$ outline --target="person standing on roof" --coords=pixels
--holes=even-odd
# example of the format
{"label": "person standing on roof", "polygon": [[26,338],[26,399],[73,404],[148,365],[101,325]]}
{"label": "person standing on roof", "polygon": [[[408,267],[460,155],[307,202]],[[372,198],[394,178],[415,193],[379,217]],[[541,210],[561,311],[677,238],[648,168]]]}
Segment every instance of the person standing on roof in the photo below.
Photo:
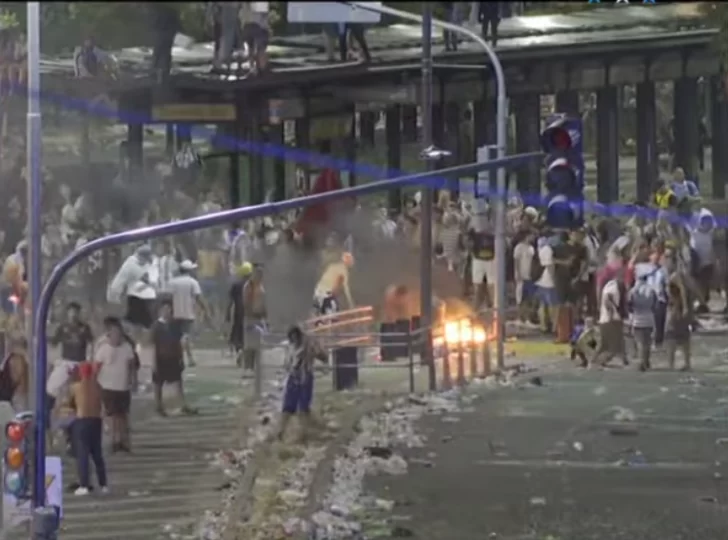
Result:
{"label": "person standing on roof", "polygon": [[231,64],[233,53],[237,44],[239,43],[241,34],[239,18],[239,14],[241,6],[241,2],[219,2],[219,9],[220,33],[220,43],[217,54],[213,62],[214,69],[222,69],[223,64]]}
{"label": "person standing on roof", "polygon": [[362,56],[361,61],[368,63],[372,60],[365,35],[365,28],[363,24],[359,23],[342,23],[339,27],[339,49],[341,62],[348,62],[349,37],[351,37],[357,44],[361,51]]}
{"label": "person standing on roof", "polygon": [[246,45],[252,73],[260,73],[266,70],[268,66],[267,51],[268,42],[270,37],[268,2],[243,2],[240,15],[243,22],[242,31],[242,40]]}
{"label": "person standing on roof", "polygon": [[152,61],[152,68],[158,78],[159,82],[165,81],[170,72],[172,64],[172,50],[174,43],[175,37],[181,26],[179,12],[175,3],[154,2],[148,4],[150,12],[152,29],[154,36],[154,41]]}
{"label": "person standing on roof", "polygon": [[501,7],[502,2],[480,2],[479,11],[479,21],[481,24],[482,37],[487,40],[488,38],[488,30],[490,30],[493,48],[497,45],[498,33],[498,29],[501,19],[502,12]]}
{"label": "person standing on roof", "polygon": [[[446,12],[448,22],[459,25],[462,24],[465,18],[465,3],[461,2],[442,2]],[[459,39],[456,33],[446,30],[444,31],[445,51],[457,51]]]}

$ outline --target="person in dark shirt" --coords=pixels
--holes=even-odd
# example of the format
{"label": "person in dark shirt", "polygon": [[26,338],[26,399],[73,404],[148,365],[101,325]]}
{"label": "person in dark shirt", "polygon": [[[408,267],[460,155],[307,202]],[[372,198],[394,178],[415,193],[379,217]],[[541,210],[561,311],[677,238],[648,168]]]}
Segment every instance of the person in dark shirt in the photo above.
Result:
{"label": "person in dark shirt", "polygon": [[237,276],[229,291],[229,302],[226,314],[226,322],[231,323],[230,331],[229,342],[236,355],[236,363],[238,367],[242,367],[244,344],[244,324],[243,288],[253,270],[251,263],[245,261],[236,271]]}
{"label": "person in dark shirt", "polygon": [[161,303],[159,310],[159,318],[153,324],[151,330],[152,339],[155,350],[155,356],[152,377],[154,388],[154,395],[157,411],[160,416],[167,416],[163,401],[162,389],[165,382],[174,386],[178,397],[182,405],[181,410],[182,414],[193,414],[197,412],[187,405],[183,388],[182,375],[184,368],[184,361],[181,329],[178,324],[174,323],[172,316],[173,309],[171,301],[166,300]]}
{"label": "person in dark shirt", "polygon": [[66,308],[67,321],[57,327],[55,334],[51,339],[51,344],[55,346],[61,345],[61,357],[63,361],[78,362],[86,361],[89,347],[93,342],[93,335],[90,326],[81,319],[81,306],[75,302],[70,302]]}
{"label": "person in dark shirt", "polygon": [[488,30],[490,27],[490,31],[493,47],[497,46],[498,33],[498,29],[501,18],[501,2],[479,2],[479,15],[478,19],[481,24],[482,37],[487,40],[488,36]]}
{"label": "person in dark shirt", "polygon": [[475,289],[475,309],[477,310],[483,305],[488,307],[492,307],[493,292],[495,284],[490,282],[488,276],[491,275],[491,282],[494,267],[495,253],[495,239],[492,233],[486,230],[482,231],[478,231],[471,229],[469,233],[469,245],[472,256],[471,269],[472,284]]}

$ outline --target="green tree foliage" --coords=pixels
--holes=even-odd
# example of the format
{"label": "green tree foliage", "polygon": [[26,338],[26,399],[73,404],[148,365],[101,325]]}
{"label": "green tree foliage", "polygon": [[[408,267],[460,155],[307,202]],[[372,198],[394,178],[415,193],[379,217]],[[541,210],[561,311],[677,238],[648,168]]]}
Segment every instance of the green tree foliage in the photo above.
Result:
{"label": "green tree foliage", "polygon": [[[70,52],[86,37],[93,37],[102,48],[115,49],[132,46],[151,45],[153,39],[149,23],[148,2],[43,2],[41,6],[41,47],[44,53],[52,55]],[[182,32],[199,41],[212,39],[205,25],[205,2],[173,2],[181,14]],[[8,1],[0,10],[0,27],[16,25],[26,27],[26,3]],[[280,35],[286,31],[286,2],[271,2],[271,23],[274,35]],[[416,13],[421,12],[422,2],[387,2],[394,8]],[[382,22],[388,24],[399,22],[385,16]],[[442,16],[440,3],[436,4],[436,16]]]}

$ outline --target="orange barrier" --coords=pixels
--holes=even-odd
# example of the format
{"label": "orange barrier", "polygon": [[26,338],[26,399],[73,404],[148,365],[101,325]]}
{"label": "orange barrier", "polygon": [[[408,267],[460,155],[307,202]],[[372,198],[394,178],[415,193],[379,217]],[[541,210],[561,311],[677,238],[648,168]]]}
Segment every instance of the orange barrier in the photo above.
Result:
{"label": "orange barrier", "polygon": [[304,322],[303,331],[320,339],[325,347],[337,347],[374,344],[375,340],[373,331],[374,311],[372,306],[366,306],[311,318]]}

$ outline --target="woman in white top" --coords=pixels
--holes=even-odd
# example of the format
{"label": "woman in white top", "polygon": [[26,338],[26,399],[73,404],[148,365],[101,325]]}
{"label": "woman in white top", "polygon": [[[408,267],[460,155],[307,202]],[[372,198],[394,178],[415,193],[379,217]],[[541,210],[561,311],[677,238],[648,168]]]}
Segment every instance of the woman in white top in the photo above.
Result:
{"label": "woman in white top", "polygon": [[106,333],[97,345],[94,354],[94,361],[99,364],[98,381],[102,389],[102,397],[105,411],[111,422],[112,446],[112,452],[120,451],[131,452],[130,441],[129,416],[131,399],[131,390],[135,383],[135,379],[138,367],[138,360],[130,339],[124,333],[120,321],[112,316],[103,320]]}

